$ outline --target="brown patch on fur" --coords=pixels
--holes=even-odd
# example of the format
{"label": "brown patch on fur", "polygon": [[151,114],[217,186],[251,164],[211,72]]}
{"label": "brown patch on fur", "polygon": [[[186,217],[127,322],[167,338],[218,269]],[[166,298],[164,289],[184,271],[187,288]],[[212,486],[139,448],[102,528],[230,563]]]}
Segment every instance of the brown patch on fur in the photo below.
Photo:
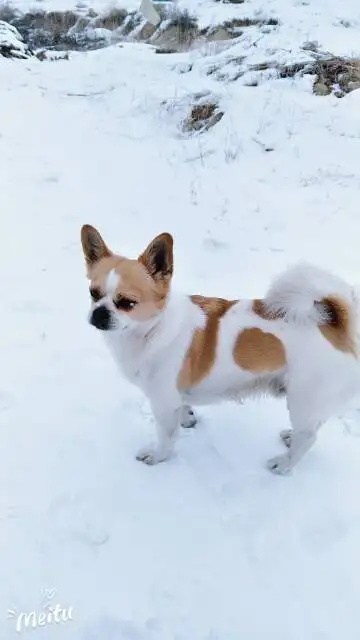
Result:
{"label": "brown patch on fur", "polygon": [[214,298],[197,295],[193,295],[190,300],[201,308],[205,315],[205,327],[196,329],[193,335],[192,341],[186,355],[178,377],[178,387],[181,389],[188,389],[198,384],[208,375],[212,368],[216,357],[217,342],[220,320],[231,307],[239,301],[235,300],[231,301],[221,298]]}
{"label": "brown patch on fur", "polygon": [[233,355],[235,363],[244,370],[255,373],[270,372],[278,370],[286,365],[286,357],[284,345],[274,334],[265,332],[258,328],[245,328],[238,336],[234,346]]}
{"label": "brown patch on fur", "polygon": [[335,349],[346,353],[350,353],[356,356],[356,350],[352,333],[349,308],[347,304],[340,299],[333,297],[328,297],[321,300],[320,304],[325,306],[325,309],[328,315],[328,321],[320,326],[319,324],[319,329],[324,337],[330,342]]}
{"label": "brown patch on fur", "polygon": [[278,310],[271,310],[266,307],[264,300],[260,299],[254,299],[253,302],[252,309],[254,313],[263,319],[268,320],[273,320],[284,319],[285,313]]}

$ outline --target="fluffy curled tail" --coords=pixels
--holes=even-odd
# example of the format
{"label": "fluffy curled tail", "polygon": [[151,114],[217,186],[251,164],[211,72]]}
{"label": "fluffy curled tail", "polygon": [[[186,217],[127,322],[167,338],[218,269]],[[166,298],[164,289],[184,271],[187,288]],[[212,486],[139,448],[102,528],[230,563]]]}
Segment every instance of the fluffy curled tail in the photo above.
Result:
{"label": "fluffy curled tail", "polygon": [[269,313],[274,317],[280,317],[288,322],[305,325],[316,325],[321,328],[324,334],[331,332],[332,337],[338,342],[337,349],[341,341],[345,344],[342,350],[351,351],[350,345],[354,345],[355,341],[357,310],[357,299],[352,288],[343,280],[326,271],[311,265],[301,264],[289,269],[278,277],[270,287],[265,298],[264,303]]}

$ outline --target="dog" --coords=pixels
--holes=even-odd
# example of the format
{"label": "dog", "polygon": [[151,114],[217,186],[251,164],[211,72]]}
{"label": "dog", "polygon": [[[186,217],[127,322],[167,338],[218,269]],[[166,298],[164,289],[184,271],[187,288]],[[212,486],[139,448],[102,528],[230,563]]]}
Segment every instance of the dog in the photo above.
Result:
{"label": "dog", "polygon": [[314,444],[319,427],[338,413],[360,390],[359,344],[357,330],[358,300],[354,289],[341,279],[315,266],[304,264],[292,266],[274,280],[263,299],[245,300],[231,300],[193,295],[178,295],[171,287],[173,272],[173,237],[167,233],[159,234],[135,260],[111,252],[98,231],[89,224],[81,228],[81,239],[90,286],[91,306],[88,322],[103,333],[108,346],[125,377],[143,391],[150,402],[157,429],[157,444],[139,451],[137,459],[151,466],[167,459],[171,454],[181,426],[192,427],[197,423],[192,406],[230,400],[243,402],[247,397],[262,394],[286,396],[291,428],[279,434],[287,447],[286,452],[267,461],[268,469],[277,474],[287,474]]}

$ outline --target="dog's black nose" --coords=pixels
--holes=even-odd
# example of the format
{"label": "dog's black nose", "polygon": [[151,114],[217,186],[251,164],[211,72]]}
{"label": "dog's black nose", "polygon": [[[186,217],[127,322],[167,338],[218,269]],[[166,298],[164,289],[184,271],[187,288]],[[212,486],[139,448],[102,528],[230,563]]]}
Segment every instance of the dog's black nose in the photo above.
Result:
{"label": "dog's black nose", "polygon": [[90,323],[98,329],[103,330],[108,330],[111,326],[111,313],[103,304],[102,306],[96,307],[92,313],[90,319]]}

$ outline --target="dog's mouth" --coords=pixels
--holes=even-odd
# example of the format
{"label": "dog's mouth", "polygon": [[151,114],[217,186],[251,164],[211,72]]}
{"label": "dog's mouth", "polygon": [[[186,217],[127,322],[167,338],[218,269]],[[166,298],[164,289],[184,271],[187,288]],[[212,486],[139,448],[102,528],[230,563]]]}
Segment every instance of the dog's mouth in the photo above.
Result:
{"label": "dog's mouth", "polygon": [[92,312],[89,319],[90,324],[99,330],[104,331],[112,330],[116,328],[116,324],[114,321],[113,315],[109,309],[103,305],[95,308]]}

